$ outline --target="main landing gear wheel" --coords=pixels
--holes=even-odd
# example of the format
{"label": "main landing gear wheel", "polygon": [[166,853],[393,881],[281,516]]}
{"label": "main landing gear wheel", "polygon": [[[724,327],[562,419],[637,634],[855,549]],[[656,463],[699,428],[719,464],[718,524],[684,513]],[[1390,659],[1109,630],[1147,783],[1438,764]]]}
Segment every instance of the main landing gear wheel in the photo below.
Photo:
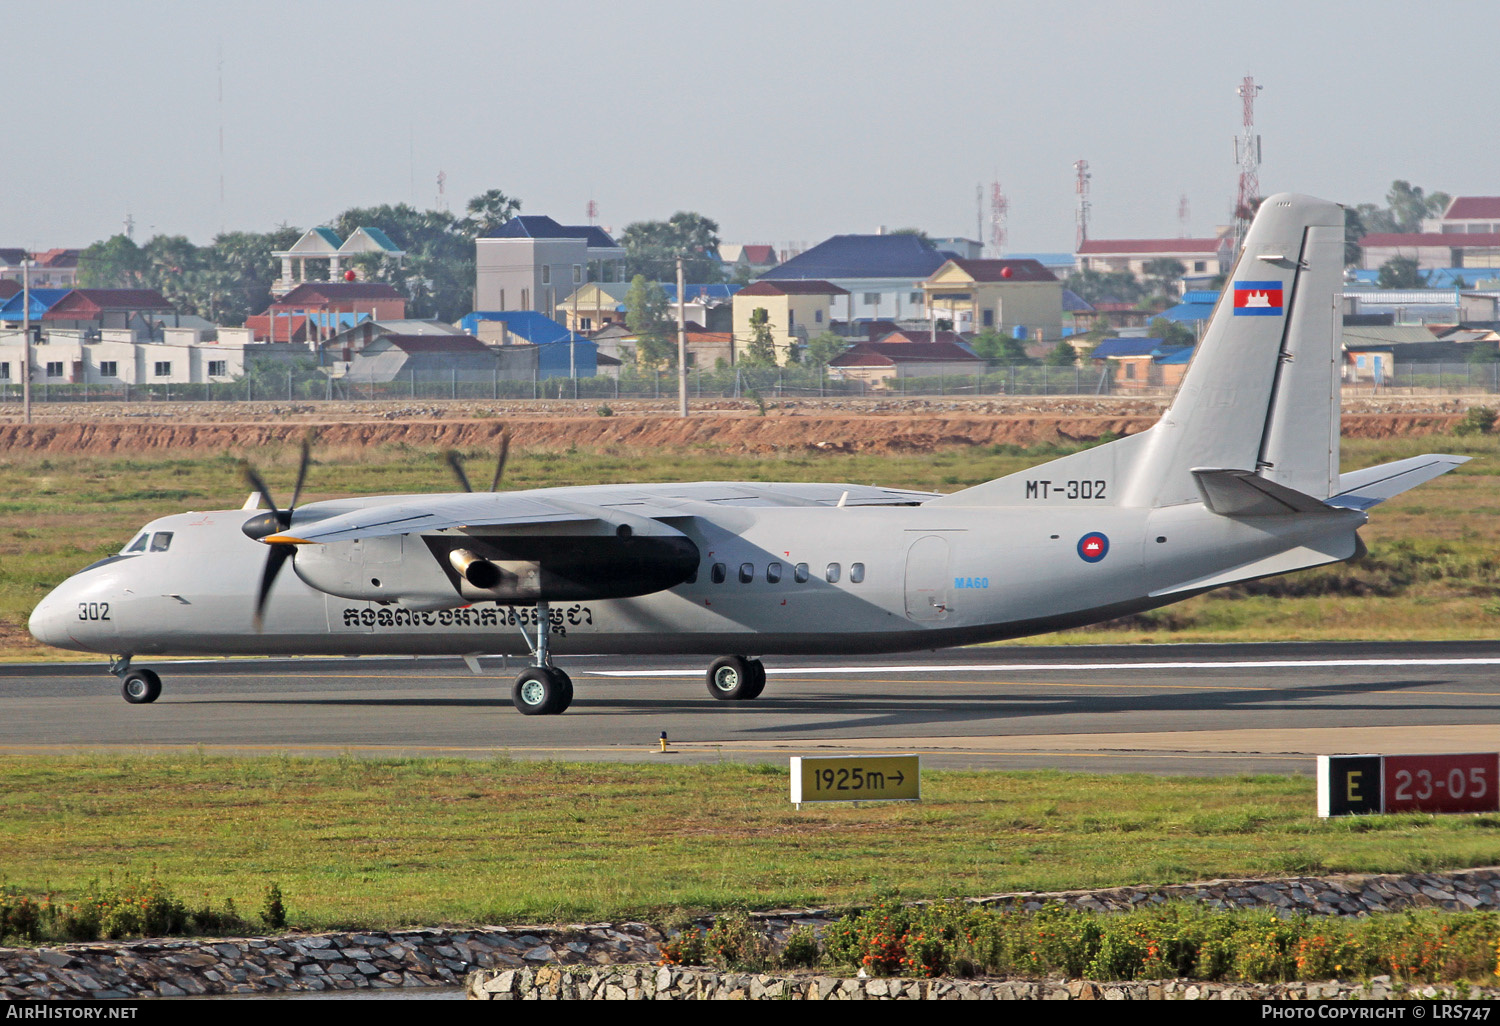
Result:
{"label": "main landing gear wheel", "polygon": [[161,682],[159,677],[154,671],[147,669],[130,670],[122,679],[122,694],[126,702],[133,704],[148,704],[153,702],[159,697],[161,690]]}
{"label": "main landing gear wheel", "polygon": [[553,667],[534,666],[529,668],[518,677],[513,688],[513,702],[518,711],[526,715],[556,715],[566,710],[572,701],[574,691],[572,681],[566,673]]}
{"label": "main landing gear wheel", "polygon": [[724,701],[746,701],[755,699],[763,692],[766,682],[765,669],[760,660],[737,656],[726,656],[714,662],[708,670],[706,678],[709,692],[714,698]]}

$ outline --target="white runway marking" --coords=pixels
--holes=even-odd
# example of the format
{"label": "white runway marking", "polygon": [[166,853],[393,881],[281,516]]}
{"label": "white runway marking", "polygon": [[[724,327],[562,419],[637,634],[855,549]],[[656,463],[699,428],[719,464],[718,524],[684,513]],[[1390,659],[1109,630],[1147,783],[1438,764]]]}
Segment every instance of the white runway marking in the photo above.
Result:
{"label": "white runway marking", "polygon": [[[818,666],[796,667],[766,667],[768,675],[809,674],[951,673],[956,672],[1047,672],[1065,670],[1247,669],[1287,668],[1492,666],[1500,665],[1500,658],[1451,658],[1425,659],[1374,658],[1368,659],[1189,661],[1090,663],[1016,663],[921,665],[897,664],[878,666],[838,667]],[[698,677],[700,672],[677,669],[663,670],[589,671],[591,675],[613,677]]]}

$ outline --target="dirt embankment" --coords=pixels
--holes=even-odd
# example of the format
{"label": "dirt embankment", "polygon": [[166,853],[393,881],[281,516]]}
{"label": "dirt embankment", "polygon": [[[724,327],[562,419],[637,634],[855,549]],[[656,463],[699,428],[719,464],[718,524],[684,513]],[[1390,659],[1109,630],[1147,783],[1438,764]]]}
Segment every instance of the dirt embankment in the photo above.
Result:
{"label": "dirt embankment", "polygon": [[[667,415],[567,416],[517,416],[468,419],[369,419],[330,421],[291,419],[201,423],[155,420],[60,422],[0,425],[0,453],[110,454],[247,452],[298,441],[313,427],[321,449],[363,449],[400,444],[418,448],[489,448],[506,429],[519,448],[636,450],[698,449],[757,454],[794,451],[921,452],[973,445],[1063,443],[1138,433],[1156,422],[1155,411],[1075,415],[1045,413],[1001,414],[953,412],[906,414],[816,412],[761,417],[737,412],[698,414],[684,420]],[[1346,413],[1342,421],[1344,437],[1375,438],[1439,433],[1452,429],[1460,412]]]}

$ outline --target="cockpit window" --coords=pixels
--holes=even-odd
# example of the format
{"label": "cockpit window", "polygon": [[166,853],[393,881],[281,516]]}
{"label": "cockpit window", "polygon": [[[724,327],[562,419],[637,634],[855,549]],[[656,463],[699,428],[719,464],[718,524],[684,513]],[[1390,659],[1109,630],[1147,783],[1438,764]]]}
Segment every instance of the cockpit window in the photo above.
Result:
{"label": "cockpit window", "polygon": [[146,551],[149,535],[143,533],[139,536],[123,551],[129,553]]}
{"label": "cockpit window", "polygon": [[164,552],[169,549],[173,536],[173,532],[157,532],[152,536],[150,548],[151,552]]}

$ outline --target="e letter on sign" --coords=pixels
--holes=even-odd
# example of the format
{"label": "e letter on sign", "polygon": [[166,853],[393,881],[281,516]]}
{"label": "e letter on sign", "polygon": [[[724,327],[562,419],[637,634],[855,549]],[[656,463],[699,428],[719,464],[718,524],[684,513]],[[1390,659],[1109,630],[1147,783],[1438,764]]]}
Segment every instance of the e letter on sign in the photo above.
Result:
{"label": "e letter on sign", "polygon": [[1320,817],[1403,812],[1442,813],[1500,812],[1500,753],[1318,756],[1318,813]]}

